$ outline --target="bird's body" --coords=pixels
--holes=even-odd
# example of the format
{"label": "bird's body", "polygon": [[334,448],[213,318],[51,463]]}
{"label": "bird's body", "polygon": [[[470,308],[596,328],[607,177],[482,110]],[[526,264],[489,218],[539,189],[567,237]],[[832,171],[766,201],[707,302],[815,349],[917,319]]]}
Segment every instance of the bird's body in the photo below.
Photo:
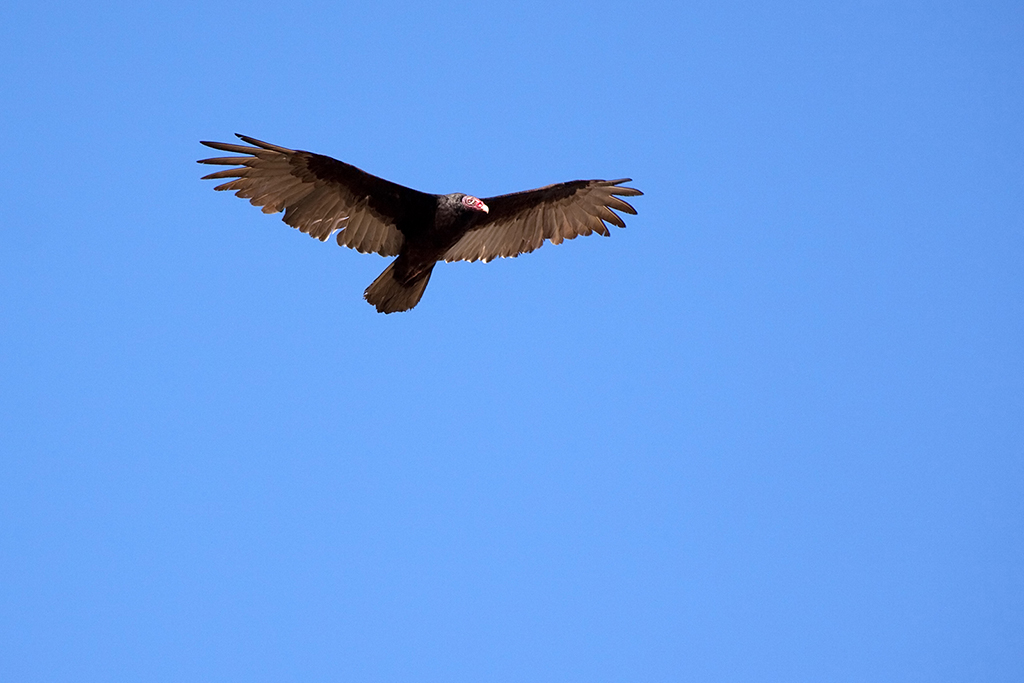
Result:
{"label": "bird's body", "polygon": [[420,299],[436,263],[443,258],[445,253],[485,215],[480,210],[466,210],[461,201],[465,194],[438,195],[433,222],[429,229],[423,229],[427,222],[421,221],[412,225],[397,259],[370,285],[365,294],[366,299],[384,313],[411,309]]}
{"label": "bird's body", "polygon": [[247,156],[204,159],[199,162],[236,167],[209,174],[204,179],[233,178],[214,189],[231,190],[269,213],[284,211],[284,222],[323,241],[338,231],[337,244],[365,252],[398,257],[366,290],[364,297],[382,313],[410,310],[420,300],[435,264],[441,260],[490,260],[496,257],[511,257],[537,249],[547,239],[555,243],[594,232],[609,235],[605,221],[624,228],[624,223],[611,209],[636,214],[635,210],[618,196],[638,196],[641,191],[620,185],[629,179],[577,181],[482,200],[462,193],[439,195],[424,193],[384,180],[331,157],[282,147],[239,135],[251,147],[232,143],[202,142],[208,147]]}

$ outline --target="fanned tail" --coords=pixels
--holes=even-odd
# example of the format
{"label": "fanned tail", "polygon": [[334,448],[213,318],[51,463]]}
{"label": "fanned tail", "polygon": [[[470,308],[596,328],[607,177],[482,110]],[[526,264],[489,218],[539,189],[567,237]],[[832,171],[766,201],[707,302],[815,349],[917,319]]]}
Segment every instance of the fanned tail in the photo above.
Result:
{"label": "fanned tail", "polygon": [[395,260],[374,281],[364,292],[364,297],[368,303],[376,307],[377,311],[385,314],[410,310],[419,302],[429,281],[433,269],[433,265],[413,278],[408,284],[403,284],[395,277]]}

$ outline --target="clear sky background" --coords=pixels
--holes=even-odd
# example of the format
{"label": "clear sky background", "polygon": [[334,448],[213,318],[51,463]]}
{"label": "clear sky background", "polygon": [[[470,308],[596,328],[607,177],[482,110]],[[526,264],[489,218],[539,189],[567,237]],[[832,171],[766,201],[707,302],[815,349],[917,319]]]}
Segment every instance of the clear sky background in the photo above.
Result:
{"label": "clear sky background", "polygon": [[[573,3],[550,1],[503,3],[6,3],[0,11],[0,174],[4,188],[0,269],[0,681],[1024,681],[1024,7],[1018,2]],[[228,140],[234,132],[331,155],[418,190],[494,195],[576,178],[630,178],[645,192],[626,228],[488,264],[441,264],[414,312],[380,316],[360,296],[388,261],[315,241],[200,179],[201,139]]]}

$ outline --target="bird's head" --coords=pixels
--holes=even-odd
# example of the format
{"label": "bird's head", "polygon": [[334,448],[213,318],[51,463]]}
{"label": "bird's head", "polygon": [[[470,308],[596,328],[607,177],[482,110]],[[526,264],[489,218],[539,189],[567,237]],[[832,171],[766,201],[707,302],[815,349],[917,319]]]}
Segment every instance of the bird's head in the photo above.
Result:
{"label": "bird's head", "polygon": [[484,212],[485,213],[489,213],[489,207],[481,200],[475,196],[467,195],[462,195],[461,202],[463,206],[471,210]]}

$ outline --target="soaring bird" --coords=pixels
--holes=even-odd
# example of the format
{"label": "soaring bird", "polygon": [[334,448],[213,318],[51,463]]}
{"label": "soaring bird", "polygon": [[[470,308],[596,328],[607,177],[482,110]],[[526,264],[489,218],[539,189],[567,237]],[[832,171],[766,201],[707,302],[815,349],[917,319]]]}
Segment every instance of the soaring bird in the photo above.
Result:
{"label": "soaring bird", "polygon": [[324,242],[337,231],[337,244],[363,252],[397,257],[365,291],[364,298],[382,314],[410,310],[420,301],[437,261],[489,261],[497,257],[513,257],[536,250],[547,239],[554,244],[595,232],[608,237],[607,223],[626,227],[616,211],[636,215],[635,209],[620,197],[640,196],[640,190],[622,185],[632,179],[606,180],[575,180],[531,190],[481,199],[464,193],[440,195],[424,193],[375,176],[349,164],[324,155],[282,147],[237,134],[246,145],[206,141],[201,144],[217,150],[244,155],[203,159],[199,163],[233,167],[206,175],[203,179],[233,179],[214,188],[233,191],[267,213],[284,211],[283,222]]}

